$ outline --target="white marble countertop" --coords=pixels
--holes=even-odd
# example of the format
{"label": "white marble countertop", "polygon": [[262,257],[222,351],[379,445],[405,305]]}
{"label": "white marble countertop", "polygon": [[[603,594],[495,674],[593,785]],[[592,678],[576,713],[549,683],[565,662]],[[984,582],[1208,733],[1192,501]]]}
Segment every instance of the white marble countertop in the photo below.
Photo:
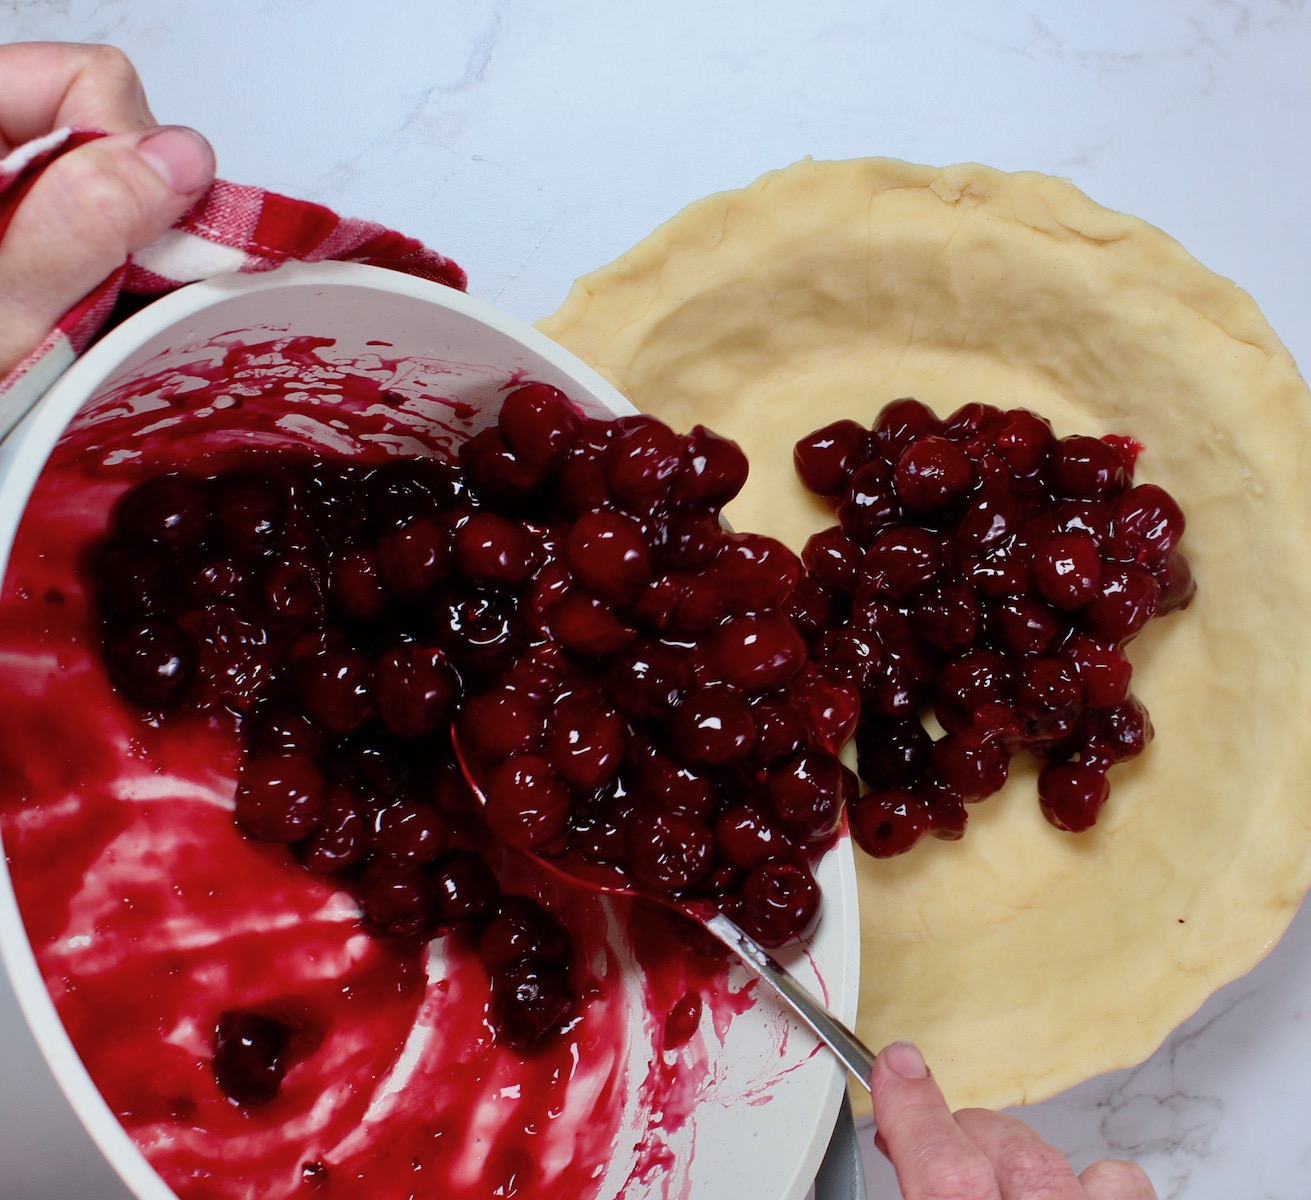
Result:
{"label": "white marble countertop", "polygon": [[[624,4],[589,0],[94,0],[0,1],[0,39],[113,41],[135,59],[160,120],[196,125],[215,143],[223,176],[319,201],[341,212],[386,222],[451,255],[470,272],[470,292],[530,321],[555,309],[576,276],[616,256],[689,201],[804,157],[885,155],[939,165],[967,159],[1067,176],[1096,200],[1161,225],[1204,262],[1251,292],[1301,365],[1311,364],[1311,283],[1305,213],[1311,178],[1311,12],[1305,0],[1056,0],[1030,5],[1006,0],[665,0]],[[1297,1200],[1311,1192],[1311,1037],[1302,1002],[1311,992],[1311,914],[1304,913],[1262,965],[1215,997],[1143,1066],[1094,1080],[1022,1114],[1081,1163],[1110,1154],[1140,1160],[1166,1200]],[[38,1062],[1,1058],[0,1200],[115,1194],[88,1163],[63,1153],[36,1122],[44,1087]],[[870,1147],[871,1196],[896,1196],[890,1172]],[[0,1046],[16,1012],[0,994]]]}

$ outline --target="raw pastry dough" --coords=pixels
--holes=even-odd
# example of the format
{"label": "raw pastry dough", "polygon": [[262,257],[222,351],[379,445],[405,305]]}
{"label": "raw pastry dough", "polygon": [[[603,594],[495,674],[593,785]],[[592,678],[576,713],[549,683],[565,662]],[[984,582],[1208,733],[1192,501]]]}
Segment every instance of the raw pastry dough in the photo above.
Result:
{"label": "raw pastry dough", "polygon": [[913,394],[944,414],[973,399],[1045,413],[1061,433],[1128,433],[1145,443],[1136,478],[1161,483],[1178,498],[1190,522],[1184,542],[1200,587],[1191,609],[1154,623],[1133,643],[1134,688],[1151,712],[1158,738],[1142,758],[1112,771],[1112,801],[1091,834],[1061,834],[1041,818],[1032,773],[1018,758],[1004,793],[973,807],[963,842],[923,844],[898,860],[874,861],[857,852],[863,932],[860,1031],[872,1046],[907,1037],[921,1044],[955,1106],[1035,1102],[1096,1073],[1141,1061],[1217,987],[1247,971],[1286,929],[1311,877],[1311,492],[1307,478],[1311,398],[1290,357],[1247,294],[1201,265],[1157,228],[1100,207],[1064,180],[967,164],[941,169],[873,159],[802,163],[690,206],[617,261],[579,280],[561,309],[539,327],[598,369],[641,407],[684,429],[699,421],[741,441],[753,464],[749,485],[727,514],[736,527],[771,532],[797,548],[831,517],[794,479],[790,447],[800,435],[841,416],[870,422],[884,401]]}

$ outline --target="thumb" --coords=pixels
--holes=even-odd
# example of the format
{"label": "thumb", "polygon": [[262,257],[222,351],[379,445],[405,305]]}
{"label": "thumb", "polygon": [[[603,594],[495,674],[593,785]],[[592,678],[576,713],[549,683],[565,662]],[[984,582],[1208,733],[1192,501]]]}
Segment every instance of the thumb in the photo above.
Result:
{"label": "thumb", "polygon": [[62,315],[123,263],[129,255],[163,235],[195,202],[214,179],[214,152],[199,134],[180,126],[104,136],[66,153],[47,166],[20,204],[0,242],[0,374],[8,371],[40,343]]}

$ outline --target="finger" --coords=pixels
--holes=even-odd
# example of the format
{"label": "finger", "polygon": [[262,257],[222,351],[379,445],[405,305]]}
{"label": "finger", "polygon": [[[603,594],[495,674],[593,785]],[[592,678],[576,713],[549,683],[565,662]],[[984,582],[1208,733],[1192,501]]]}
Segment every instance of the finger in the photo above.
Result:
{"label": "finger", "polygon": [[962,1132],[916,1047],[896,1042],[879,1053],[871,1077],[871,1093],[876,1121],[906,1200],[1001,1200],[995,1175],[984,1153]]}
{"label": "finger", "polygon": [[45,169],[16,210],[0,243],[0,373],[7,372],[31,351],[67,310],[127,260],[128,255],[157,239],[197,200],[214,177],[214,155],[207,142],[195,132],[174,127],[103,137],[62,155]]}
{"label": "finger", "polygon": [[64,126],[73,125],[113,132],[142,130],[155,125],[140,79],[130,60],[118,48],[102,45],[37,42],[0,45],[0,153]]}
{"label": "finger", "polygon": [[1087,1167],[1078,1177],[1089,1200],[1157,1200],[1157,1194],[1145,1171],[1135,1163],[1118,1160],[1102,1160]]}
{"label": "finger", "polygon": [[981,1109],[967,1109],[956,1113],[956,1121],[969,1139],[981,1149],[993,1166],[1003,1200],[1086,1200],[1086,1191],[1076,1176],[1066,1156],[1046,1142],[1024,1122],[1007,1115]]}

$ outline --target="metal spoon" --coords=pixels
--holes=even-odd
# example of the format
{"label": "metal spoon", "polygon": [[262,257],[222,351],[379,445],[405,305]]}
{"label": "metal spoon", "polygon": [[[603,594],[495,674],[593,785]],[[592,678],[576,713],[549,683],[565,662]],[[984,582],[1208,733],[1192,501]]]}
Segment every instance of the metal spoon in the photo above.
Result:
{"label": "metal spoon", "polygon": [[[521,852],[551,873],[573,884],[608,895],[636,897],[667,907],[697,922],[732,951],[798,1015],[867,1090],[875,1055],[863,1042],[754,940],[708,902],[680,899],[635,886],[630,878],[618,870],[559,856],[544,855],[526,850]],[[458,732],[452,727],[452,742],[461,772],[479,804],[485,807],[488,800],[473,768],[462,751]]]}

